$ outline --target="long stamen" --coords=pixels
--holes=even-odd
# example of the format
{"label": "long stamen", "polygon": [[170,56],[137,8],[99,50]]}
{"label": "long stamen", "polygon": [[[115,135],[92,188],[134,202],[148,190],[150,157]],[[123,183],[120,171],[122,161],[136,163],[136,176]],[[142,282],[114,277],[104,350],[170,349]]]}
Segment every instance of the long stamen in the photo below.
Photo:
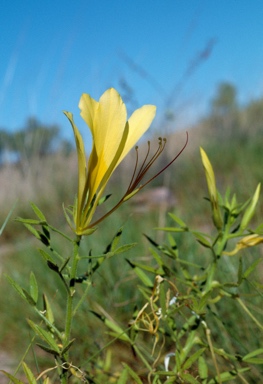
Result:
{"label": "long stamen", "polygon": [[186,132],[186,141],[183,147],[182,148],[174,158],[163,168],[154,176],[151,178],[145,183],[141,186],[140,185],[139,189],[145,188],[144,187],[157,177],[163,172],[179,157],[186,147],[188,143],[188,132]]}
{"label": "long stamen", "polygon": [[133,182],[136,172],[138,164],[139,159],[138,150],[138,146],[135,147],[136,154],[136,158],[135,165],[132,177],[129,185],[127,190],[129,190]]}
{"label": "long stamen", "polygon": [[[127,193],[134,190],[139,183],[152,165],[160,155],[163,151],[166,143],[166,139],[159,138],[159,144],[158,148],[152,157],[146,165],[145,165],[149,152],[149,150],[148,151],[145,159],[138,173],[136,178],[133,183],[130,183]],[[147,148],[150,149],[150,143]]]}
{"label": "long stamen", "polygon": [[[153,163],[160,155],[163,151],[165,147],[166,143],[166,139],[159,138],[159,146],[157,150],[151,159],[142,170],[142,166],[139,171],[139,176],[135,177],[137,167],[138,163],[138,147],[136,147],[136,162],[134,170],[131,181],[127,190],[124,196],[120,200],[113,208],[100,218],[91,224],[87,226],[84,230],[94,227],[102,221],[107,217],[111,215],[126,199],[125,199],[129,194],[133,192],[145,174]],[[188,143],[188,132],[186,132],[186,141],[183,147],[173,159],[163,168],[159,172],[138,188],[137,192],[143,188],[163,172],[179,157],[186,147]],[[148,150],[146,157],[143,163],[145,166],[145,162],[149,154]],[[149,144],[148,147],[149,149]]]}

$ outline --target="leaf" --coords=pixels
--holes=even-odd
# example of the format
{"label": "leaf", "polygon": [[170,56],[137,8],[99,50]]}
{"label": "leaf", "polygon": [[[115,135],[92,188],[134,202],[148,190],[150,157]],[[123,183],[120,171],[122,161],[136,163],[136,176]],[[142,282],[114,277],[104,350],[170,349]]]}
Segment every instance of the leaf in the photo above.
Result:
{"label": "leaf", "polygon": [[186,370],[190,368],[195,361],[201,356],[206,349],[207,348],[202,348],[198,350],[187,359],[183,365],[182,368]]}
{"label": "leaf", "polygon": [[253,196],[250,203],[245,211],[242,219],[240,225],[240,231],[242,231],[246,229],[249,223],[254,215],[257,203],[259,198],[260,192],[261,184],[259,183]]}
{"label": "leaf", "polygon": [[23,369],[27,377],[28,381],[29,384],[37,384],[37,382],[32,372],[25,362],[22,363]]}
{"label": "leaf", "polygon": [[44,345],[37,343],[36,344],[36,345],[46,352],[55,356],[59,356],[60,354],[55,350]]}
{"label": "leaf", "polygon": [[46,223],[47,222],[45,217],[41,210],[33,203],[31,203],[31,206],[35,213],[38,218]]}
{"label": "leaf", "polygon": [[[240,369],[221,373],[220,376],[221,382],[226,382],[230,380],[234,380],[238,373],[242,373],[247,371],[251,369],[249,368],[242,368]],[[218,376],[216,376],[216,377],[209,381],[208,384],[218,384],[219,382]]]}
{"label": "leaf", "polygon": [[135,380],[135,383],[139,384],[143,384],[143,383],[140,379],[139,377],[127,364],[123,363],[123,364],[125,368],[128,372],[131,377]]}
{"label": "leaf", "polygon": [[185,383],[192,384],[199,384],[201,383],[197,380],[191,375],[187,373],[182,373],[180,374],[181,378],[185,380]]}
{"label": "leaf", "polygon": [[33,299],[36,304],[38,300],[38,286],[37,281],[33,272],[31,270],[30,279],[30,292],[31,296]]}
{"label": "leaf", "polygon": [[22,288],[10,277],[6,275],[6,279],[7,278],[9,282],[13,287],[26,302],[27,300]]}
{"label": "leaf", "polygon": [[15,202],[8,214],[4,221],[4,222],[1,227],[0,232],[0,237],[2,234],[4,229],[7,224],[7,223],[9,220],[15,208],[17,202]]}
{"label": "leaf", "polygon": [[17,384],[24,384],[23,382],[16,378],[14,376],[3,370],[0,370],[0,372],[1,372],[9,378],[10,381],[11,379],[12,383]]}
{"label": "leaf", "polygon": [[188,227],[187,227],[186,223],[177,216],[176,215],[172,213],[168,213],[168,214],[178,225],[186,230],[187,230]]}
{"label": "leaf", "polygon": [[242,359],[243,361],[247,361],[247,359],[249,359],[260,354],[263,354],[263,348],[258,348],[260,349],[257,349],[244,356]]}
{"label": "leaf", "polygon": [[151,288],[153,287],[153,283],[150,278],[146,275],[142,269],[136,266],[131,262],[127,259],[126,260],[133,269],[134,271],[140,279],[144,284],[146,286]]}
{"label": "leaf", "polygon": [[40,233],[33,227],[32,226],[32,225],[24,223],[24,225],[39,241],[40,239]]}
{"label": "leaf", "polygon": [[201,379],[203,384],[205,384],[208,377],[208,369],[205,358],[202,356],[200,356],[198,360],[198,370],[200,378]]}
{"label": "leaf", "polygon": [[16,222],[20,222],[24,224],[40,225],[42,225],[46,223],[40,220],[32,219],[27,219],[19,217],[18,216],[15,220]]}
{"label": "leaf", "polygon": [[94,311],[91,310],[90,312],[94,314],[97,317],[110,329],[115,333],[112,335],[118,339],[123,340],[128,342],[132,342],[131,341],[129,337],[123,329],[115,322],[109,318],[105,316],[103,316]]}
{"label": "leaf", "polygon": [[72,339],[63,349],[62,348],[61,355],[64,355],[70,348],[73,344],[75,340],[76,339]]}
{"label": "leaf", "polygon": [[60,350],[58,346],[50,333],[39,326],[29,319],[27,321],[37,335],[44,341],[55,351],[59,354],[60,354]]}
{"label": "leaf", "polygon": [[193,231],[192,233],[196,238],[199,243],[205,247],[210,248],[212,247],[210,242],[199,232]]}
{"label": "leaf", "polygon": [[136,243],[129,243],[131,244],[126,244],[122,246],[121,246],[115,250],[114,251],[114,255],[117,254],[123,253],[128,251],[129,250],[133,248],[138,244]]}
{"label": "leaf", "polygon": [[54,324],[54,318],[52,310],[50,304],[46,295],[44,293],[43,296],[43,300],[44,306],[45,316],[51,324]]}
{"label": "leaf", "polygon": [[254,270],[261,261],[262,263],[262,258],[258,258],[260,259],[255,260],[244,273],[243,276],[244,279],[246,279]]}
{"label": "leaf", "polygon": [[53,259],[47,252],[41,249],[38,249],[38,250],[45,261],[49,261],[53,262],[54,265],[55,263]]}
{"label": "leaf", "polygon": [[22,289],[22,290],[28,303],[32,306],[35,306],[36,304],[35,300],[34,300],[28,292],[23,288]]}
{"label": "leaf", "polygon": [[121,374],[116,384],[126,384],[127,382],[128,376],[128,372],[126,368],[125,367]]}

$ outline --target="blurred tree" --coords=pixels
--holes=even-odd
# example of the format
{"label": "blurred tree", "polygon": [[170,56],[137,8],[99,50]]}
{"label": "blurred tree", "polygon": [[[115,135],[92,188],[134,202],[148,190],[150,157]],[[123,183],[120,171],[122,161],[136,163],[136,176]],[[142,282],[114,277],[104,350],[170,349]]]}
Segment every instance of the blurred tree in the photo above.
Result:
{"label": "blurred tree", "polygon": [[36,118],[32,117],[27,120],[25,127],[12,134],[9,134],[8,143],[7,143],[9,151],[10,151],[15,155],[18,160],[21,169],[24,174],[28,170],[29,166],[33,164],[36,160],[41,158],[53,152],[56,148],[59,136],[59,127],[56,125],[48,125],[40,123]]}
{"label": "blurred tree", "polygon": [[217,135],[218,134],[222,133],[224,137],[228,137],[233,135],[238,128],[240,124],[239,119],[239,108],[237,100],[237,91],[234,85],[226,82],[219,84],[215,96],[211,102],[211,110],[209,118],[209,121],[212,129],[216,130]]}
{"label": "blurred tree", "polygon": [[2,129],[0,129],[0,164],[3,164],[4,160],[4,156],[5,152],[6,151],[8,150],[9,136],[6,130]]}

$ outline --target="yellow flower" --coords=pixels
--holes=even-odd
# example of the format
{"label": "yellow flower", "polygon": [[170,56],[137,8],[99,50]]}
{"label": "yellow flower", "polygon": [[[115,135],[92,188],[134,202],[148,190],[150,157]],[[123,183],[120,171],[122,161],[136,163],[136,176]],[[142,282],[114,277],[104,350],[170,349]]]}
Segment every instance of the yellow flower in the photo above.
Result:
{"label": "yellow flower", "polygon": [[74,231],[79,235],[91,233],[93,230],[90,224],[95,211],[104,190],[113,172],[119,164],[149,127],[155,117],[156,107],[151,105],[146,105],[136,110],[127,121],[127,114],[126,107],[117,91],[111,87],[103,94],[98,102],[86,93],[82,95],[79,104],[81,115],[89,127],[92,135],[93,142],[91,154],[87,166],[84,144],[78,129],[74,123],[72,113],[64,112],[70,121],[74,132],[78,156],[78,167],[79,171],[78,180],[78,192],[76,204],[73,208],[73,215],[75,227]]}

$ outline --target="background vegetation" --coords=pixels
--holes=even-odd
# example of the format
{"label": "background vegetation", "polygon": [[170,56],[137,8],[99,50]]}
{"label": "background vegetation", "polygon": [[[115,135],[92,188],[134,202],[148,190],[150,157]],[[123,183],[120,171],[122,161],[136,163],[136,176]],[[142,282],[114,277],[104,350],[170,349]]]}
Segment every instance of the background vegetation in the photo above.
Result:
{"label": "background vegetation", "polygon": [[[123,255],[117,255],[103,264],[94,278],[92,290],[78,318],[76,338],[83,340],[79,355],[88,355],[111,340],[104,323],[90,312],[96,302],[124,327],[130,322],[135,306],[144,305],[143,297],[138,287],[140,282],[134,270],[126,260],[152,264],[152,257],[149,250],[150,244],[142,234],[150,236],[154,241],[167,243],[168,237],[164,232],[153,230],[158,226],[170,226],[172,221],[167,212],[172,212],[179,216],[193,228],[209,232],[211,228],[209,205],[203,198],[207,196],[206,183],[199,152],[200,144],[205,150],[214,166],[219,190],[237,191],[241,201],[247,200],[254,191],[258,183],[263,182],[262,161],[263,126],[263,99],[252,100],[246,105],[239,105],[237,91],[232,84],[221,83],[212,98],[209,113],[193,127],[189,128],[189,144],[185,151],[172,167],[151,185],[149,189],[159,186],[167,187],[176,200],[169,207],[157,202],[152,204],[150,194],[145,193],[144,211],[137,209],[140,202],[129,202],[102,224],[102,228],[86,240],[86,248],[82,252],[101,254],[119,228],[124,225],[122,243],[138,243],[136,248]],[[23,129],[12,135],[5,129],[0,130],[1,187],[0,194],[0,218],[2,223],[14,202],[18,200],[13,216],[32,217],[29,201],[36,203],[46,215],[49,223],[64,230],[68,230],[61,204],[69,205],[72,201],[76,190],[76,157],[71,144],[60,140],[58,126],[49,127],[31,118]],[[1,238],[1,261],[0,300],[0,348],[8,354],[14,367],[30,342],[32,335],[24,319],[28,312],[24,305],[9,284],[4,275],[8,275],[24,286],[31,270],[37,275],[39,285],[45,287],[50,296],[57,299],[59,282],[56,275],[45,274],[46,266],[36,249],[39,245],[30,237],[20,224],[10,221]],[[229,301],[229,307],[224,308],[223,314],[228,327],[237,342],[234,346],[236,353],[249,351],[260,347],[257,331],[249,325],[241,310]],[[203,251],[193,237],[174,235],[183,258],[191,263],[203,257]],[[109,186],[109,192],[117,195],[128,184],[127,176],[134,170],[132,153],[116,173]],[[122,368],[119,362],[123,361],[135,368],[137,362],[130,347],[118,342],[114,347],[113,361],[117,371]],[[164,162],[174,156],[186,136],[184,132],[169,133]],[[262,316],[262,301],[247,287],[247,294],[254,312]],[[263,376],[263,367],[259,365],[247,377],[248,383],[258,383]],[[231,275],[237,267],[235,259],[228,260],[222,266],[222,275]],[[262,251],[259,247],[252,251],[246,250],[246,264],[252,263],[255,257],[262,256]],[[262,220],[262,198],[254,221],[260,224]],[[263,286],[262,272],[259,268],[252,277]],[[47,357],[45,353],[37,350],[41,363],[45,367]],[[58,237],[53,239],[61,253],[68,253],[68,249],[62,249]],[[99,359],[110,360],[110,356],[99,356],[98,365],[103,364]],[[217,339],[221,337],[221,328],[215,329]],[[59,318],[61,309],[58,305],[56,309]],[[155,136],[162,135],[162,126]],[[164,119],[163,127],[169,122]],[[156,168],[163,165],[157,162]],[[34,359],[32,351],[29,356]]]}

